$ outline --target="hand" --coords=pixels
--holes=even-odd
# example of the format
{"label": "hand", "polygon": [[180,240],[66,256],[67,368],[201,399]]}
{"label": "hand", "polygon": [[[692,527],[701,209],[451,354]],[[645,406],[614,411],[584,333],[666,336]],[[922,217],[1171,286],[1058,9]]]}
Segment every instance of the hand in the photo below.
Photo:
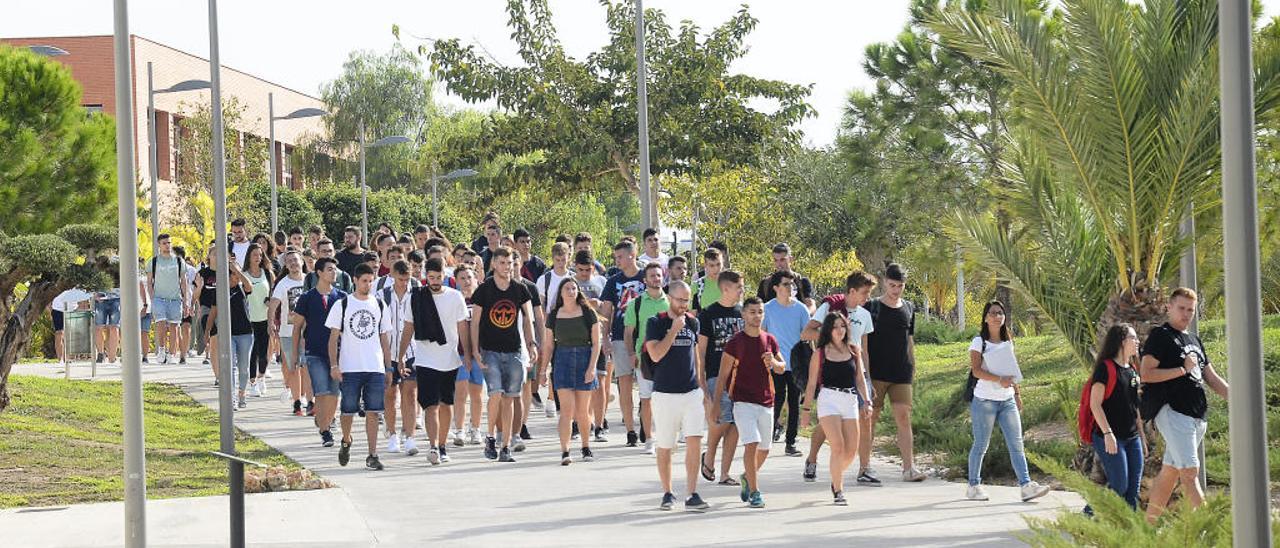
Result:
{"label": "hand", "polygon": [[686,321],[686,317],[683,315],[679,315],[673,318],[672,329],[673,331],[678,332],[684,328]]}
{"label": "hand", "polygon": [[803,410],[799,417],[799,426],[802,428],[808,428],[810,424],[811,418],[810,419],[811,413],[807,410]]}
{"label": "hand", "polygon": [[476,359],[475,361],[479,366],[482,371],[487,370],[487,365],[483,359]]}
{"label": "hand", "polygon": [[584,383],[589,384],[595,380],[596,371],[595,367],[588,367],[588,369],[585,376]]}
{"label": "hand", "polygon": [[713,403],[711,409],[711,417],[710,417],[712,425],[719,425],[720,423],[721,412],[719,403]]}
{"label": "hand", "polygon": [[1020,397],[1020,395],[1015,395],[1015,401],[1017,410],[1020,412],[1023,410],[1023,403]]}
{"label": "hand", "polygon": [[331,367],[331,378],[336,381],[342,381],[342,375],[341,370],[337,367]]}
{"label": "hand", "polygon": [[1013,384],[1013,378],[1006,376],[1001,376],[998,381],[1001,387],[1006,388],[1010,388]]}
{"label": "hand", "polygon": [[1187,354],[1184,358],[1184,366],[1188,371],[1188,375],[1190,370],[1195,368],[1199,366],[1199,355],[1193,352]]}
{"label": "hand", "polygon": [[1105,449],[1108,454],[1116,454],[1118,451],[1117,442],[1115,437],[1113,433],[1108,433],[1104,435],[1104,441]]}
{"label": "hand", "polygon": [[527,344],[528,348],[529,358],[532,363],[536,363],[538,358],[538,350],[536,342],[531,342]]}
{"label": "hand", "polygon": [[397,373],[402,380],[409,378],[409,371],[407,367],[402,365],[397,368]]}

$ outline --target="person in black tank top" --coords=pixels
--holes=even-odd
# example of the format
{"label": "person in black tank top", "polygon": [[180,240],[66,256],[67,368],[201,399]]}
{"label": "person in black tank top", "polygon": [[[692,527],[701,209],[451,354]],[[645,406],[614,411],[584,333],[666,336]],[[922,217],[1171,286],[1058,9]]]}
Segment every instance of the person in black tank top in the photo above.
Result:
{"label": "person in black tank top", "polygon": [[834,505],[847,505],[843,492],[843,475],[857,455],[860,438],[860,419],[858,393],[868,393],[860,352],[848,343],[849,320],[843,314],[828,314],[823,321],[817,341],[817,351],[812,355],[804,403],[804,413],[810,412],[816,400],[820,427],[831,447],[830,461],[831,487]]}

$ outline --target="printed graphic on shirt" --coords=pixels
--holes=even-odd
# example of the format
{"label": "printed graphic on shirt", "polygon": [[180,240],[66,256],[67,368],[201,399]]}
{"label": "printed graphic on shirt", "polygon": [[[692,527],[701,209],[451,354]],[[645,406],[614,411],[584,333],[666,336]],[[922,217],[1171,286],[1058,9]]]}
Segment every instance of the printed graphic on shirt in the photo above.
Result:
{"label": "printed graphic on shirt", "polygon": [[356,311],[349,316],[348,321],[348,329],[350,333],[359,339],[364,340],[370,339],[377,333],[378,321],[369,310],[362,309]]}
{"label": "printed graphic on shirt", "polygon": [[513,301],[506,299],[501,299],[492,306],[489,313],[490,322],[499,329],[506,329],[511,327],[515,322],[518,316],[518,310]]}

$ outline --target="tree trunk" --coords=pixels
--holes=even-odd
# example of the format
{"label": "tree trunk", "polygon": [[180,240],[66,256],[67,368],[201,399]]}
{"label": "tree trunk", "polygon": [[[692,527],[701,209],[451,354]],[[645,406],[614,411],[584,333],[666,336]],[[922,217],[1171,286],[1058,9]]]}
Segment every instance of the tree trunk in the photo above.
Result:
{"label": "tree trunk", "polygon": [[10,372],[18,360],[25,352],[30,343],[32,327],[56,295],[65,289],[61,284],[46,279],[30,283],[26,296],[9,312],[13,297],[10,293],[0,313],[0,414],[10,405],[10,397],[7,387]]}

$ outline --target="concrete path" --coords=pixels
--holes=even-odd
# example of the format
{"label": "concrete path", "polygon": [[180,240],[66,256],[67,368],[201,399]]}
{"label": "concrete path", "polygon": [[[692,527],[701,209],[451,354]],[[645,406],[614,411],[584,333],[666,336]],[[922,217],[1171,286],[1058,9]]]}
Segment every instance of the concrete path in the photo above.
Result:
{"label": "concrete path", "polygon": [[[534,438],[512,464],[484,460],[480,446],[450,448],[451,463],[430,467],[425,456],[383,455],[385,472],[367,472],[361,466],[365,451],[358,425],[351,466],[338,467],[335,448],[324,449],[308,418],[293,417],[274,395],[250,399],[249,410],[236,414],[236,424],[315,472],[339,484],[339,488],[317,492],[250,496],[248,530],[252,545],[318,541],[347,546],[473,545],[478,542],[546,546],[740,545],[747,542],[772,545],[979,546],[1018,546],[1016,534],[1026,529],[1025,516],[1050,517],[1063,507],[1077,510],[1084,504],[1075,493],[1055,492],[1033,503],[1021,503],[1016,488],[991,486],[989,503],[965,501],[965,485],[931,478],[917,485],[896,481],[896,466],[878,457],[876,468],[886,480],[884,488],[856,488],[850,478],[846,485],[849,507],[832,507],[823,451],[818,483],[801,482],[802,459],[782,456],[779,444],[760,477],[768,508],[753,511],[739,500],[737,488],[702,484],[698,490],[713,507],[705,514],[657,511],[661,494],[653,458],[623,445],[617,409],[613,410],[611,443],[593,445],[598,461],[561,467],[553,420],[532,413],[530,427]],[[121,545],[122,505],[114,503],[79,506],[46,514],[10,510],[0,512],[0,530],[25,533],[20,546]],[[148,507],[149,530],[155,545],[226,544],[225,497],[152,501]],[[177,383],[198,400],[216,408],[216,395],[207,366],[151,366],[145,367],[145,380]],[[89,530],[66,539],[31,529],[55,529],[71,514]],[[17,374],[61,375],[55,365],[19,365]],[[100,368],[98,378],[118,378],[118,368]],[[677,491],[683,491],[683,472],[675,472]],[[79,366],[74,377],[87,377],[87,366]],[[203,516],[199,521],[182,517],[193,513]],[[273,391],[281,386],[277,379],[270,381]]]}

